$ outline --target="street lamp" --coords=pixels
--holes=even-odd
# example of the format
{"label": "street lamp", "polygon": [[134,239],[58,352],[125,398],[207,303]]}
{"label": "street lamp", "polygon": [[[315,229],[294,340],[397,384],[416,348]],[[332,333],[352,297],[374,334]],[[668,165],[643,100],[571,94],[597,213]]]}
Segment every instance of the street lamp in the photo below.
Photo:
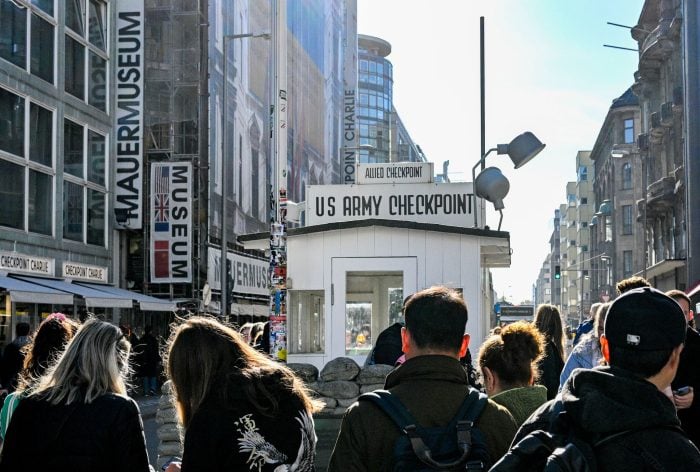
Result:
{"label": "street lamp", "polygon": [[222,165],[221,174],[222,178],[221,193],[221,210],[222,214],[221,219],[221,246],[220,273],[221,309],[220,313],[222,317],[228,315],[228,301],[227,272],[227,258],[228,236],[226,225],[227,217],[227,200],[228,182],[226,168],[227,134],[227,111],[228,67],[228,40],[247,38],[258,38],[271,39],[270,33],[244,33],[242,34],[232,34],[223,36],[223,68],[222,111],[222,148],[221,159]]}
{"label": "street lamp", "polygon": [[[509,190],[509,182],[497,167],[491,167],[484,169],[486,157],[495,150],[497,154],[508,154],[516,169],[520,168],[543,150],[545,146],[533,133],[526,131],[515,138],[508,144],[500,144],[486,152],[472,169],[472,179],[475,195],[493,203],[495,208],[500,214],[498,229],[500,231],[503,216],[502,211],[504,207],[503,201]],[[476,169],[481,165],[482,171],[477,178]],[[477,215],[474,211],[474,227],[477,227]]]}

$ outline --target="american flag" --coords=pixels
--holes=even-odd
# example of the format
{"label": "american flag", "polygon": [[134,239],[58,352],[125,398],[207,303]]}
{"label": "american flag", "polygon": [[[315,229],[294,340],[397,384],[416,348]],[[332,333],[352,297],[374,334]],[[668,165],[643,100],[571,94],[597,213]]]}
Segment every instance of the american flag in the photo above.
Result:
{"label": "american flag", "polygon": [[170,167],[166,166],[161,166],[156,172],[156,176],[154,182],[154,193],[159,194],[169,194],[169,181],[170,183],[169,175]]}

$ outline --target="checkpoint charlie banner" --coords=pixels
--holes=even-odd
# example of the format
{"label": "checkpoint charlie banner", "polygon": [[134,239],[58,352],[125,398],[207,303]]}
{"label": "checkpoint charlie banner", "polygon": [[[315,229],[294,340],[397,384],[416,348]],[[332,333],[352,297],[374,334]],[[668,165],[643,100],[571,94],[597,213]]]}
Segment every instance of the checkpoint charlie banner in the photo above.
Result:
{"label": "checkpoint charlie banner", "polygon": [[307,226],[368,219],[381,219],[445,225],[457,227],[472,227],[474,222],[473,216],[475,199],[472,189],[474,185],[470,183],[433,183],[389,185],[385,184],[373,185],[331,185],[307,187]]}
{"label": "checkpoint charlie banner", "polygon": [[188,283],[192,281],[192,169],[190,163],[170,162],[172,163],[152,163],[151,168],[151,190],[150,195],[151,234],[150,283]]}

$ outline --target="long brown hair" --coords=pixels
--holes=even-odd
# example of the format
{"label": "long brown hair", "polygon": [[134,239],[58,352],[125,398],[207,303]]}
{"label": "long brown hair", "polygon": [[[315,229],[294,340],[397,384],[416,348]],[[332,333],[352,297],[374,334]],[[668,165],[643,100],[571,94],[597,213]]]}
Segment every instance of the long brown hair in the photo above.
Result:
{"label": "long brown hair", "polygon": [[545,342],[544,337],[535,326],[528,322],[520,321],[502,328],[498,334],[491,335],[481,346],[478,357],[478,364],[481,370],[486,367],[495,372],[503,385],[507,389],[521,387],[530,385],[531,379],[537,379],[538,375],[537,364],[543,355]]}
{"label": "long brown hair", "polygon": [[297,396],[308,411],[313,412],[318,409],[318,403],[310,397],[308,390],[292,371],[249,346],[238,332],[214,319],[202,316],[195,316],[184,320],[174,327],[169,340],[166,365],[168,377],[172,380],[175,396],[175,405],[183,426],[187,427],[194,414],[207,398],[216,397],[225,402],[231,401],[233,391],[240,390],[257,411],[267,416],[273,416],[278,409],[281,395],[285,391]]}
{"label": "long brown hair", "polygon": [[534,319],[534,323],[537,328],[545,337],[547,342],[552,342],[564,361],[564,337],[560,312],[556,306],[548,304],[539,305]]}

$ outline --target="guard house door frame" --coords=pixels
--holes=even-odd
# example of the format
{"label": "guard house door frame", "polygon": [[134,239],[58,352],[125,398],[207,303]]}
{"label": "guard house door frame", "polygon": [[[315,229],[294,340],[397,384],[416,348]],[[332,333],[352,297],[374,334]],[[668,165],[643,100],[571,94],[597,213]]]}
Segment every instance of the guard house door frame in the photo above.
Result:
{"label": "guard house door frame", "polygon": [[[328,326],[327,338],[331,340],[330,345],[330,359],[341,357],[350,357],[362,367],[367,357],[366,353],[359,355],[346,354],[346,302],[347,276],[348,272],[375,272],[379,275],[385,273],[401,273],[403,280],[403,297],[416,292],[417,288],[417,257],[354,257],[350,258],[334,257],[331,261],[331,271],[332,281],[330,299],[331,306],[329,311],[331,315],[331,321]],[[372,338],[376,339],[380,332],[372,333]]]}

